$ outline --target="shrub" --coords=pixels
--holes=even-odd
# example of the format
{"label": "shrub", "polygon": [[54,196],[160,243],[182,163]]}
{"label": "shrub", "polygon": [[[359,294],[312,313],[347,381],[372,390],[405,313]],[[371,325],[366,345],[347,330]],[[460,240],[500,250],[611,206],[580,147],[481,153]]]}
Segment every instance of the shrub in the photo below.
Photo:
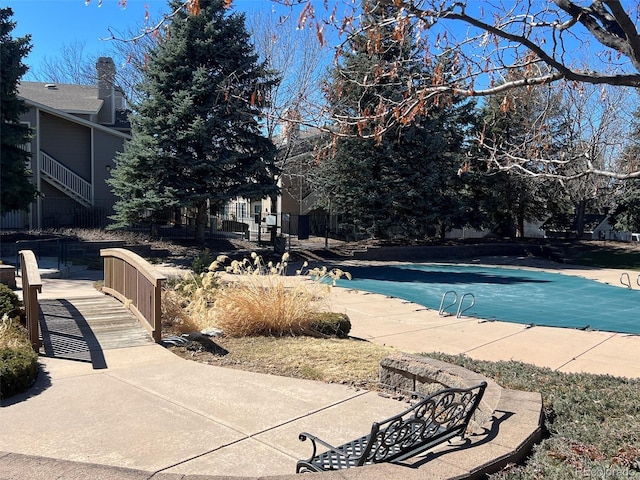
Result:
{"label": "shrub", "polygon": [[[276,336],[314,333],[313,325],[330,288],[327,280],[334,282],[343,275],[350,279],[349,274],[337,269],[329,271],[326,267],[313,269],[307,272],[312,280],[303,277],[303,269],[297,271],[295,277],[286,277],[288,254],[284,254],[280,262],[275,265],[271,262],[265,264],[260,256],[252,252],[251,260],[233,261],[230,266],[225,267],[225,272],[235,277],[225,277],[225,281],[221,283],[216,294],[214,305],[215,324],[230,336],[272,335]],[[221,268],[221,262],[227,258],[220,258],[210,266],[210,270],[215,271]],[[307,266],[306,261],[303,268]]]}
{"label": "shrub", "polygon": [[213,261],[212,255],[209,249],[205,247],[204,251],[195,257],[192,263],[191,268],[194,274],[199,275],[207,272],[209,267]]}
{"label": "shrub", "polygon": [[11,349],[0,349],[0,398],[4,399],[26,390],[32,385],[37,375],[37,354],[30,348],[17,350]]}
{"label": "shrub", "polygon": [[15,311],[19,309],[21,303],[17,295],[6,285],[0,283],[0,317],[6,314],[12,315]]}
{"label": "shrub", "polygon": [[316,317],[311,324],[311,328],[320,334],[339,338],[347,338],[351,328],[351,322],[347,315],[342,313],[324,312],[316,315]]}
{"label": "shrub", "polygon": [[288,254],[284,254],[281,261],[275,265],[271,262],[265,264],[260,256],[252,252],[251,260],[233,261],[226,267],[227,256],[220,256],[208,266],[206,273],[189,274],[179,281],[170,282],[163,294],[163,322],[166,328],[181,331],[195,331],[215,327],[222,329],[229,336],[273,335],[277,336],[303,334],[347,335],[350,328],[349,320],[317,316],[331,286],[341,276],[351,278],[349,274],[337,269],[329,270],[325,267],[311,270],[307,272],[297,271],[295,276],[286,276]]}
{"label": "shrub", "polygon": [[12,320],[5,314],[0,322],[0,398],[7,398],[25,390],[32,385],[37,375],[37,354],[33,351],[25,331],[20,325],[17,319]]}

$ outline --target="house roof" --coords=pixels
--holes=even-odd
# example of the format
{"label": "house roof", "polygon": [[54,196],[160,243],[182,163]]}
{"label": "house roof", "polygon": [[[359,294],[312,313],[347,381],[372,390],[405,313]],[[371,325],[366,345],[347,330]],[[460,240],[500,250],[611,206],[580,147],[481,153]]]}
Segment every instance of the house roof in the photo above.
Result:
{"label": "house roof", "polygon": [[58,110],[68,113],[75,114],[97,114],[102,106],[104,100],[98,99],[98,88],[94,86],[37,82],[20,82],[18,86],[18,95],[24,99]]}
{"label": "house roof", "polygon": [[35,108],[45,111],[50,114],[87,127],[96,129],[112,135],[127,139],[131,139],[131,135],[126,132],[90,121],[77,116],[36,102],[31,100],[26,100],[27,104]]}

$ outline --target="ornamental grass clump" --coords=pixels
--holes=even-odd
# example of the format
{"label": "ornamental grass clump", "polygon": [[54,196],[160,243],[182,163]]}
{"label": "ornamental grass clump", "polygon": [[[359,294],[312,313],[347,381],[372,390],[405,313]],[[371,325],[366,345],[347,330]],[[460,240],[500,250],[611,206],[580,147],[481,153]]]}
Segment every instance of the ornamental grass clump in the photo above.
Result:
{"label": "ornamental grass clump", "polygon": [[222,265],[226,258],[219,258],[210,266],[210,270],[219,273],[219,269],[224,268],[224,276],[220,275],[220,282],[216,291],[213,308],[216,326],[227,335],[234,337],[261,335],[281,336],[286,335],[315,334],[313,325],[321,311],[330,289],[336,280],[344,276],[350,278],[349,274],[338,269],[329,270],[325,267],[305,271],[307,263],[293,276],[286,276],[287,262],[289,256],[286,252],[278,264],[266,263],[255,253],[251,253],[251,259],[235,260],[228,266]]}
{"label": "ornamental grass clump", "polygon": [[175,279],[166,286],[162,293],[161,307],[162,311],[162,320],[164,328],[175,333],[183,333],[206,330],[214,326],[214,317],[213,306],[217,289],[218,273],[211,271],[198,274],[189,272],[180,280]]}
{"label": "ornamental grass clump", "polygon": [[18,318],[11,318],[5,313],[0,319],[0,349],[21,349],[23,348],[32,349],[26,332],[22,326],[21,326]]}

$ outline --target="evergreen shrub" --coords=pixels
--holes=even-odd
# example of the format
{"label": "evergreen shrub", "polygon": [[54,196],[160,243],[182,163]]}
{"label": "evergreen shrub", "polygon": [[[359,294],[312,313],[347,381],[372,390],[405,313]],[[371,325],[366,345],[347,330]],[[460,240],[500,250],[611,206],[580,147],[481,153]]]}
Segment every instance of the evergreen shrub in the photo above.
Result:
{"label": "evergreen shrub", "polygon": [[194,274],[199,275],[208,271],[208,268],[214,260],[212,256],[211,251],[207,248],[205,248],[204,251],[195,257],[192,263],[191,268]]}
{"label": "evergreen shrub", "polygon": [[8,398],[29,388],[35,380],[38,369],[37,362],[38,356],[33,350],[28,339],[26,332],[17,319],[11,319],[5,314],[0,321],[0,399]]}
{"label": "evergreen shrub", "polygon": [[350,320],[346,314],[330,312],[324,312],[319,314],[311,325],[312,329],[323,335],[340,338],[347,338],[351,329],[351,324]]}
{"label": "evergreen shrub", "polygon": [[8,286],[4,284],[0,284],[0,317],[6,314],[10,315],[19,308],[21,303],[18,297]]}

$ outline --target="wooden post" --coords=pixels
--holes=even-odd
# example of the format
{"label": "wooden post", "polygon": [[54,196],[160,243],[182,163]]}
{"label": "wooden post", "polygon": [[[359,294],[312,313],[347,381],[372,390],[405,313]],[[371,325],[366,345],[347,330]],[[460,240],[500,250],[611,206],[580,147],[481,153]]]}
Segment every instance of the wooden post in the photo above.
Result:
{"label": "wooden post", "polygon": [[42,290],[42,283],[34,253],[30,250],[22,250],[19,252],[21,259],[21,273],[23,297],[23,301],[26,313],[27,327],[30,341],[33,348],[36,352],[40,350],[41,344],[39,332],[39,310],[38,295]]}

